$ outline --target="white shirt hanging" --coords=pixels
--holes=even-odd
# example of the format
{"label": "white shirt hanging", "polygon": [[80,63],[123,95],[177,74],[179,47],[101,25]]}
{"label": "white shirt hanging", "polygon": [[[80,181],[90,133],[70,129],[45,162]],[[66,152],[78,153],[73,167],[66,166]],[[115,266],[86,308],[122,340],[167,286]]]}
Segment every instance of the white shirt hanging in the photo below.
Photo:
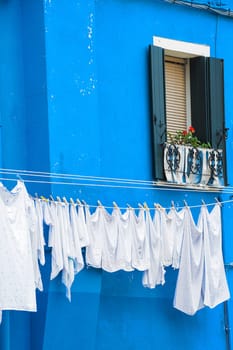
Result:
{"label": "white shirt hanging", "polygon": [[132,235],[133,233],[132,222],[130,219],[130,211],[133,209],[127,208],[127,209],[122,215],[121,210],[117,208],[117,209],[113,211],[113,215],[115,216],[117,224],[118,230],[118,240],[116,254],[116,268],[119,270],[129,271],[133,271],[134,269],[132,266]]}
{"label": "white shirt hanging", "polygon": [[114,209],[112,215],[111,215],[104,209],[102,209],[103,214],[104,230],[103,244],[102,251],[102,269],[109,272],[114,272],[118,270],[118,267],[116,263],[116,258],[117,258],[116,254],[118,245],[118,228],[116,216],[114,212],[117,209]]}
{"label": "white shirt hanging", "polygon": [[86,221],[88,236],[90,241],[88,246],[86,248],[86,261],[87,265],[97,268],[101,268],[102,266],[102,253],[103,247],[104,231],[103,212],[103,208],[99,206],[98,206],[93,214],[90,213],[89,207],[86,207]]}
{"label": "white shirt hanging", "polygon": [[71,300],[71,287],[74,280],[74,260],[75,258],[74,245],[71,227],[69,215],[69,205],[62,202],[58,202],[58,206],[57,211],[61,228],[60,232],[61,236],[62,258],[63,258],[62,281],[66,288],[66,295],[70,302]]}
{"label": "white shirt hanging", "polygon": [[33,267],[33,263],[31,239],[30,224],[33,224],[29,215],[33,203],[30,199],[23,183],[19,181],[12,191],[8,191],[2,184],[0,190],[0,235],[2,244],[0,244],[0,264],[1,268],[0,279],[0,310],[12,310],[33,311],[37,311],[35,289],[35,277]]}
{"label": "white shirt hanging", "polygon": [[164,274],[165,276],[165,271],[162,262],[161,239],[161,212],[157,209],[152,222],[150,213],[147,209],[146,214],[146,226],[147,234],[149,238],[150,256],[150,265],[149,269],[144,272],[143,275],[142,282],[144,287],[153,288],[157,285],[165,283]]}
{"label": "white shirt hanging", "polygon": [[230,295],[227,283],[222,253],[222,235],[221,218],[221,214],[220,205],[216,204],[210,213],[205,205],[202,206],[201,211],[203,212],[202,216],[202,220],[204,237],[204,252],[205,256],[204,261],[205,270],[203,290],[204,296],[204,304],[209,307],[212,308],[221,303],[229,299]]}
{"label": "white shirt hanging", "polygon": [[48,246],[51,247],[51,273],[50,278],[51,280],[55,278],[62,270],[64,265],[63,264],[62,246],[61,239],[61,235],[60,231],[61,229],[60,218],[58,215],[58,207],[56,202],[54,201],[50,201],[52,202],[45,202],[44,205],[44,220],[45,222],[49,227]]}
{"label": "white shirt hanging", "polygon": [[84,266],[84,262],[82,253],[81,244],[79,233],[79,231],[77,215],[76,205],[75,204],[71,204],[70,209],[70,221],[72,234],[73,238],[74,250],[74,270],[75,274],[76,274],[82,270]]}
{"label": "white shirt hanging", "polygon": [[138,216],[136,215],[135,214],[134,210],[130,210],[130,219],[132,223],[132,230],[133,228],[132,235],[132,267],[140,271],[144,271],[149,269],[150,265],[150,261],[149,240],[149,235],[147,234],[145,216],[145,210],[142,208],[140,208]]}
{"label": "white shirt hanging", "polygon": [[190,209],[186,206],[184,216],[184,233],[181,254],[180,266],[176,285],[174,301],[174,307],[189,315],[193,315],[200,309],[204,307],[202,292],[202,287],[204,275],[204,254],[203,235],[200,224],[202,220],[203,212],[199,216],[198,224],[195,225]]}
{"label": "white shirt hanging", "polygon": [[184,214],[185,210],[183,208],[181,211],[177,211],[174,207],[172,207],[168,214],[168,216],[170,220],[169,230],[167,238],[169,242],[169,247],[171,247],[172,251],[172,266],[174,269],[178,269],[180,265],[181,250],[183,238],[184,228]]}
{"label": "white shirt hanging", "polygon": [[84,209],[82,205],[78,205],[76,208],[77,212],[76,219],[77,230],[80,241],[80,244],[81,248],[88,246],[90,241],[88,234],[85,217],[84,213]]}

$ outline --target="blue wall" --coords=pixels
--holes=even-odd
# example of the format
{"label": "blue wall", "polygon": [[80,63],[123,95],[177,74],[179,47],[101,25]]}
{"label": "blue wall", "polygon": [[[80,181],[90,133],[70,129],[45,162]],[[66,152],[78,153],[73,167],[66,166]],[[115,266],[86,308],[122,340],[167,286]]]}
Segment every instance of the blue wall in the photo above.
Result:
{"label": "blue wall", "polygon": [[[0,58],[0,116],[2,152],[2,165],[5,167],[75,174],[153,180],[150,99],[148,76],[148,45],[152,43],[152,35],[210,45],[212,56],[224,58],[225,66],[225,97],[226,125],[230,128],[227,143],[228,165],[228,181],[232,184],[232,163],[230,157],[233,145],[232,125],[233,121],[232,83],[233,69],[233,48],[230,44],[233,36],[233,19],[191,8],[169,4],[163,1],[143,0],[58,0],[30,1],[10,0],[0,2],[1,53]],[[177,272],[167,269],[165,286],[150,290],[142,288],[140,272],[110,274],[100,270],[86,269],[78,275],[72,288],[72,304],[67,301],[59,277],[55,281],[49,282],[50,252],[47,251],[47,264],[43,271],[45,292],[38,294],[38,313],[34,315],[19,313],[5,313],[3,324],[0,329],[0,339],[1,349],[34,349],[77,349],[88,350],[121,349],[125,350],[158,349],[170,350],[185,349],[225,349],[224,315],[222,304],[213,310],[205,309],[192,317],[186,316],[172,307]],[[168,208],[172,200],[182,207],[184,198],[190,205],[200,204],[203,198],[207,203],[214,201],[215,194],[190,192],[128,189],[124,188],[99,188],[53,185],[33,185],[27,186],[31,192],[78,197],[94,205],[99,198],[105,205],[111,205],[113,200],[124,207],[128,202],[133,206],[145,201],[151,206],[157,201]],[[231,236],[232,205],[223,206],[223,244],[226,261],[232,261],[233,241]],[[232,282],[231,270],[226,273],[231,288]],[[230,197],[225,194],[222,198],[226,201]],[[231,310],[230,315],[231,326],[233,314]],[[232,310],[231,300],[228,308]]]}

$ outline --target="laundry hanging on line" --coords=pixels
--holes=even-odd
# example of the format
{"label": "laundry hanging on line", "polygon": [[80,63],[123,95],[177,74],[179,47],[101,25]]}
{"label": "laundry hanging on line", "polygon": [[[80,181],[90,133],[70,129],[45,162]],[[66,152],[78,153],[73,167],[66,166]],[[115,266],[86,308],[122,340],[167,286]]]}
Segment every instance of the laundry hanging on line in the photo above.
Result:
{"label": "laundry hanging on line", "polygon": [[[191,305],[192,299],[192,289],[198,301],[204,295],[202,306],[214,307],[219,303],[229,298],[229,292],[226,280],[222,255],[221,238],[221,225],[220,206],[216,203],[213,210],[209,213],[206,206],[202,205],[198,225],[194,224],[190,210],[187,206],[178,212],[173,206],[168,212],[158,204],[152,216],[148,207],[140,208],[137,216],[134,209],[129,207],[123,212],[115,205],[111,215],[100,202],[92,214],[88,206],[80,203],[69,203],[65,201],[50,201],[39,198],[33,198],[29,196],[23,183],[19,181],[14,190],[9,191],[1,185],[0,200],[6,209],[1,212],[2,220],[7,222],[5,231],[6,243],[11,238],[11,245],[4,247],[5,251],[2,256],[3,276],[0,285],[3,291],[0,295],[0,310],[17,310],[36,311],[35,289],[43,290],[38,260],[42,266],[45,262],[44,255],[44,243],[43,227],[44,223],[49,226],[49,236],[48,245],[51,249],[52,261],[51,280],[61,274],[62,281],[66,287],[66,295],[71,301],[71,289],[75,276],[87,265],[110,272],[139,270],[143,272],[142,282],[144,287],[153,288],[157,285],[165,283],[165,270],[168,265],[179,270],[174,303],[175,307],[188,314],[193,314],[200,308],[199,304]],[[12,280],[7,278],[9,270],[15,269],[14,282],[21,278],[17,274],[18,268],[12,254],[17,250],[22,235],[26,242],[18,254],[19,266],[29,266],[29,272],[24,274],[29,290],[24,296],[23,300],[12,289]],[[200,255],[199,263],[200,279],[206,283],[195,284],[195,278],[190,277],[190,272],[195,264],[195,249]],[[184,283],[189,283],[190,298],[186,298],[180,292]],[[193,244],[194,240],[192,229],[192,224],[200,243],[197,250]],[[218,229],[209,223],[211,215],[211,221],[216,222]],[[9,266],[4,262],[7,250]],[[10,290],[11,299],[3,297]],[[20,225],[24,221],[24,230],[21,234]],[[218,264],[219,270],[214,270],[214,262]],[[202,211],[206,211],[204,222]],[[22,199],[17,200],[17,193],[21,193],[18,197]],[[15,219],[20,217],[20,223]],[[188,258],[189,265],[185,266]],[[218,297],[213,298],[218,292]],[[8,201],[12,204],[10,208]]]}

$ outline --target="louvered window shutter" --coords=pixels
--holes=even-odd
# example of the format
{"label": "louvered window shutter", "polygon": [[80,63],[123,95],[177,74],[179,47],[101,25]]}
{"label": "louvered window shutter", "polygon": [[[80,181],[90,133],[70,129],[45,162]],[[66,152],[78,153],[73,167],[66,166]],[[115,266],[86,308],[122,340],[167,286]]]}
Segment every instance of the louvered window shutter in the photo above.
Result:
{"label": "louvered window shutter", "polygon": [[165,100],[165,92],[164,69],[164,49],[154,46],[150,46],[150,57],[151,79],[152,102],[153,122],[153,132],[154,154],[154,175],[156,179],[164,180],[163,159],[163,146],[166,139],[166,123]]}
{"label": "louvered window shutter", "polygon": [[224,175],[225,185],[227,185],[227,180],[226,157],[226,143],[225,141],[226,135],[224,111],[224,63],[222,59],[208,58],[207,61],[208,65],[209,85],[209,108],[211,119],[211,143],[214,148],[221,149],[223,150],[223,161],[224,167],[223,171]]}
{"label": "louvered window shutter", "polygon": [[186,93],[186,89],[185,66],[186,62],[185,59],[165,56],[165,77],[166,99],[166,113],[167,129],[167,133],[173,134],[177,131],[187,129],[187,122]]}
{"label": "louvered window shutter", "polygon": [[203,142],[210,142],[213,148],[223,148],[224,162],[224,177],[225,185],[227,184],[226,159],[225,133],[224,112],[224,91],[223,68],[223,62],[221,59],[200,57],[190,59],[191,96],[192,123],[196,130],[196,133],[199,139]]}

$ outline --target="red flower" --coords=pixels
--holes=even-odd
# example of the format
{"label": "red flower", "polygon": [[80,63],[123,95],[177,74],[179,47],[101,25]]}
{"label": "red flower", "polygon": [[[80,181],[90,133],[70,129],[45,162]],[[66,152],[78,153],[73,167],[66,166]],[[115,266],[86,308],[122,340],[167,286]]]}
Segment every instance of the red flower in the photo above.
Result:
{"label": "red flower", "polygon": [[191,126],[190,126],[188,130],[192,133],[195,133],[195,128]]}
{"label": "red flower", "polygon": [[185,137],[188,133],[185,129],[182,133]]}

